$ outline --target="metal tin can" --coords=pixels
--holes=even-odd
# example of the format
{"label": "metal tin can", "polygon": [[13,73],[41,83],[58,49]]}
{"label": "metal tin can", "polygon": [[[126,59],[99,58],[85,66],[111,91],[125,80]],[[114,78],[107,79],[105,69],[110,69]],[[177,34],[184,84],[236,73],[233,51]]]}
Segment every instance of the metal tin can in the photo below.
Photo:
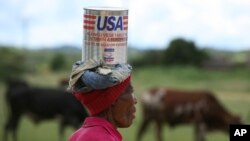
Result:
{"label": "metal tin can", "polygon": [[98,61],[102,60],[106,66],[112,66],[119,63],[127,63],[127,41],[128,19],[128,9],[120,8],[112,8],[102,7],[98,8],[92,7],[94,8],[84,8],[84,15],[83,26],[84,30],[82,59],[84,60],[93,59]]}

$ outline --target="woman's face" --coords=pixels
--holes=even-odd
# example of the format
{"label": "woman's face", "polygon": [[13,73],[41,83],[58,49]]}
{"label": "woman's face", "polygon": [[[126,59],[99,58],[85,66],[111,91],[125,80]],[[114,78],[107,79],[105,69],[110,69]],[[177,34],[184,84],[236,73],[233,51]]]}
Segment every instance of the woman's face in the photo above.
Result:
{"label": "woman's face", "polygon": [[135,105],[137,102],[137,100],[132,93],[133,93],[133,88],[131,84],[129,84],[129,85],[125,90],[119,97],[116,102],[112,105],[112,116],[116,126],[120,128],[128,127],[132,124],[132,120],[135,118],[135,114],[136,110]]}

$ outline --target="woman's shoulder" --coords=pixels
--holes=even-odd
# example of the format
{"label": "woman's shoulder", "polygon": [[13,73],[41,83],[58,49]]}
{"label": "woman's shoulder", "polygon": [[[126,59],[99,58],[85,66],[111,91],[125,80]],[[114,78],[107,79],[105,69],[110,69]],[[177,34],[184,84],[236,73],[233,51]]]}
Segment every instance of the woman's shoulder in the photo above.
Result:
{"label": "woman's shoulder", "polygon": [[110,134],[106,129],[102,127],[94,126],[95,127],[87,128],[82,128],[78,130],[74,133],[72,135],[69,140],[70,141],[118,141],[115,136],[115,135]]}

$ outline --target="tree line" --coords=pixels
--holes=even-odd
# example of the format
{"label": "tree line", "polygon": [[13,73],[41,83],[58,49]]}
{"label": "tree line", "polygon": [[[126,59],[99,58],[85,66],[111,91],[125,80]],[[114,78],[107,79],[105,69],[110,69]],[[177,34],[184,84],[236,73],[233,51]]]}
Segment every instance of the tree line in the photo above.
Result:
{"label": "tree line", "polygon": [[[0,80],[9,77],[19,77],[24,74],[31,73],[39,73],[49,71],[51,72],[66,71],[70,72],[74,62],[81,59],[81,49],[76,47],[68,46],[64,46],[59,48],[47,49],[29,50],[31,49],[21,49],[16,47],[10,46],[0,46]],[[145,50],[137,50],[134,48],[128,47],[128,62],[136,67],[140,67],[158,65],[165,65],[169,66],[176,65],[188,65],[196,67],[202,67],[203,63],[208,60],[212,56],[206,50],[196,46],[196,45],[193,41],[189,41],[185,39],[181,38],[176,38],[171,41],[166,47],[160,50],[155,49]]]}
{"label": "tree line", "polygon": [[82,53],[78,51],[74,51],[77,49],[72,47],[68,47],[66,51],[64,48],[52,49],[42,49],[34,50],[19,48],[12,46],[0,46],[0,81],[6,79],[8,79],[14,77],[14,78],[21,77],[26,74],[31,74],[51,72],[69,71],[70,72],[73,62],[80,59],[81,54]]}
{"label": "tree line", "polygon": [[177,38],[177,39],[172,40],[167,47],[161,50],[152,49],[141,52],[141,54],[136,57],[131,57],[130,61],[133,65],[138,67],[142,66],[157,65],[189,65],[197,67],[201,66],[203,62],[209,58],[209,54],[204,50],[198,48],[193,41],[189,41],[181,38]]}

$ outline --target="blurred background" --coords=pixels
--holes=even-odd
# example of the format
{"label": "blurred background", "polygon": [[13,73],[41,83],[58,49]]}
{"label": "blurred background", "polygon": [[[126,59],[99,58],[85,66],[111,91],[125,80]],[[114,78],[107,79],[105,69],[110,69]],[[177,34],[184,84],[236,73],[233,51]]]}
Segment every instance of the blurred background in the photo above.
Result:
{"label": "blurred background", "polygon": [[[0,5],[0,128],[0,141],[4,136],[3,130],[8,117],[8,107],[5,100],[5,96],[7,89],[5,81],[10,78],[22,79],[26,81],[33,87],[64,89],[61,85],[63,80],[68,80],[71,70],[72,64],[76,61],[81,59],[82,39],[83,35],[82,22],[83,7],[104,5],[113,6],[124,6],[129,8],[128,49],[128,61],[133,67],[133,82],[135,90],[135,94],[138,99],[137,110],[137,117],[130,129],[119,129],[122,133],[125,141],[135,140],[142,117],[140,101],[140,95],[146,90],[152,87],[168,87],[186,90],[199,90],[204,89],[212,91],[227,110],[240,116],[245,122],[249,124],[250,116],[250,40],[249,34],[250,30],[250,0],[205,0],[201,1],[193,0],[178,0],[172,1],[156,0],[152,1],[148,0],[141,1],[137,0],[90,0],[73,0],[69,1],[63,0],[11,0],[5,1],[1,0]],[[32,140],[36,141],[49,140],[58,140],[58,119],[44,121],[39,124],[34,124],[27,114],[21,118],[17,134],[19,141]],[[177,140],[194,141],[192,125],[182,125],[172,129],[166,124],[164,128],[164,140]],[[207,141],[228,141],[230,136],[221,132],[207,133]],[[152,124],[143,138],[143,141],[150,141],[155,140],[154,124]],[[74,128],[68,127],[64,136],[64,141],[73,132]]]}

